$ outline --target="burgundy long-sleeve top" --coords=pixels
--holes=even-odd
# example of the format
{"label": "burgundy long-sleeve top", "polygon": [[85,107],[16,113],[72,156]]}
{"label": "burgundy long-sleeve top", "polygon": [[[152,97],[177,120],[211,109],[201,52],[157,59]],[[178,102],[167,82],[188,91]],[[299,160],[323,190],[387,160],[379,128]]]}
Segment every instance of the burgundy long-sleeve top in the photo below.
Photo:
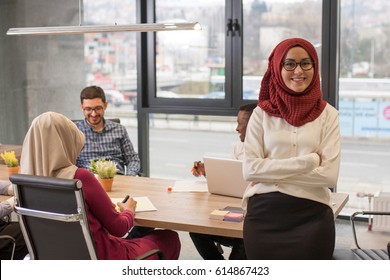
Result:
{"label": "burgundy long-sleeve top", "polygon": [[76,172],[75,179],[79,179],[82,183],[83,187],[83,191],[90,228],[96,248],[98,259],[133,259],[139,254],[144,253],[145,249],[141,249],[142,244],[139,244],[141,240],[132,241],[121,238],[130,230],[134,223],[134,214],[130,211],[126,210],[119,213],[114,207],[111,200],[94,175],[85,169],[79,168]]}

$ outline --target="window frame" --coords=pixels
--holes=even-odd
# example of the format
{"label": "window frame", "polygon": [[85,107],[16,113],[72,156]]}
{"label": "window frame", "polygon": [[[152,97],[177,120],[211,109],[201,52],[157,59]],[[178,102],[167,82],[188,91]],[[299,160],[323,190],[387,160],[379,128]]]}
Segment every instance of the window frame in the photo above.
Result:
{"label": "window frame", "polygon": [[[225,79],[225,99],[220,100],[212,99],[166,98],[155,97],[156,89],[156,55],[155,50],[156,34],[151,32],[139,33],[137,39],[138,59],[137,63],[138,81],[137,103],[138,133],[138,146],[142,168],[141,172],[149,176],[150,171],[149,160],[149,113],[183,114],[227,116],[236,116],[239,106],[254,100],[243,100],[242,79],[235,79],[233,84],[233,77],[242,77],[243,41],[243,1],[225,0],[225,27],[229,19],[237,19],[240,29],[239,35],[225,37],[226,56]],[[339,50],[339,14],[340,0],[331,1],[322,0],[322,43],[321,72],[322,88],[325,100],[337,108],[338,92],[339,66],[338,56]],[[155,0],[137,0],[137,23],[150,23],[155,22]],[[236,92],[241,94],[232,94]]]}

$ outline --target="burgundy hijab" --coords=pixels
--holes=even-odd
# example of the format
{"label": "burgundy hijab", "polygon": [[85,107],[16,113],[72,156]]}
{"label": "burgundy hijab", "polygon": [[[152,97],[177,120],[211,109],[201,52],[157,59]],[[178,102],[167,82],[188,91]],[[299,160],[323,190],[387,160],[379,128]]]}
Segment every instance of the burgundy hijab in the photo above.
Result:
{"label": "burgundy hijab", "polygon": [[[327,103],[322,98],[322,93],[320,85],[320,80],[318,68],[319,65],[316,51],[313,45],[309,42],[300,38],[291,38],[280,42],[274,49],[269,57],[268,68],[262,80],[259,96],[259,102],[258,106],[264,110],[269,115],[285,119],[288,123],[296,127],[301,126],[316,119],[323,111]],[[281,74],[282,66],[282,62],[289,49],[297,46],[302,47],[307,51],[314,63],[314,73],[312,82],[303,92],[297,93],[288,88],[283,81]]]}

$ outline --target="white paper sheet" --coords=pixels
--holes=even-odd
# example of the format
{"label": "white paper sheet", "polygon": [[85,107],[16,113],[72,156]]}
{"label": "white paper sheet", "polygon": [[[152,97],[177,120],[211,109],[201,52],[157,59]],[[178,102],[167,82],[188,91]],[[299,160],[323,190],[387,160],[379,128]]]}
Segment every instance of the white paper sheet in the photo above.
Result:
{"label": "white paper sheet", "polygon": [[[136,212],[154,211],[158,210],[157,209],[153,204],[148,197],[144,196],[146,197],[132,197],[136,202],[137,200]],[[111,198],[112,201],[115,205],[123,200],[123,198]]]}
{"label": "white paper sheet", "polygon": [[174,185],[172,187],[172,192],[206,192],[208,191],[207,184],[205,181],[176,181]]}

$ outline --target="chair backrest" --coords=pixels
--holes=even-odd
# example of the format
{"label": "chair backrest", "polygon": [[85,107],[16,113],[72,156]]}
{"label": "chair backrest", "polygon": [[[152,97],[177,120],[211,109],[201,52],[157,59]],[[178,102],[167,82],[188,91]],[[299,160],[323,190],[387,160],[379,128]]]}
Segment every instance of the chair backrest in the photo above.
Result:
{"label": "chair backrest", "polygon": [[106,119],[117,123],[120,123],[120,119],[118,118],[109,118],[111,119]]}
{"label": "chair backrest", "polygon": [[[120,123],[120,119],[118,118],[109,118],[105,120],[109,120],[114,122],[119,123]],[[81,119],[79,120],[71,120],[74,122],[83,121]]]}
{"label": "chair backrest", "polygon": [[62,179],[50,177],[26,175],[24,174],[14,174],[10,176],[10,180],[14,185],[14,193],[16,201],[15,205],[15,209],[31,259],[60,260],[68,260],[97,259],[95,248],[89,229],[89,225],[85,208],[81,181],[72,179]]}
{"label": "chair backrest", "polygon": [[[352,229],[355,244],[358,249],[362,249],[361,248],[358,242],[358,237],[357,232],[355,226],[355,220],[357,220],[358,215],[367,216],[381,217],[382,216],[389,216],[390,218],[390,211],[359,211],[353,213],[350,218]],[[372,233],[370,237],[372,238],[370,239],[378,239],[379,236],[376,236],[378,238],[375,238],[375,232],[371,227],[367,232]],[[386,242],[388,240],[387,237],[390,237],[389,233],[390,232],[386,231],[386,235],[383,237],[386,238]],[[382,233],[378,232],[379,235]]]}

